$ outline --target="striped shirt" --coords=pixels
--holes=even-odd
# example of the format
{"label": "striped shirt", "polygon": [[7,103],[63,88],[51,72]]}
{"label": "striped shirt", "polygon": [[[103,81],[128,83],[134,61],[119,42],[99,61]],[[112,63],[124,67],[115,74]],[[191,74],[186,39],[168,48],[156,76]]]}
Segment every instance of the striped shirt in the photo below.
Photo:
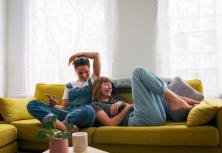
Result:
{"label": "striped shirt", "polygon": [[[92,106],[97,113],[98,111],[102,110],[111,118],[115,116],[120,113],[123,109],[124,108],[121,108],[119,109],[117,114],[114,114],[112,115],[110,110],[112,105],[118,102],[118,101],[122,101],[122,102],[126,103],[124,99],[123,98],[119,96],[114,96],[116,97],[112,97],[108,102],[101,102],[97,101],[92,103]],[[129,111],[125,118],[123,120],[119,125],[126,126],[128,125],[128,121],[129,115],[131,111]],[[99,126],[103,125],[104,124],[100,123],[97,119],[96,121],[96,125]]]}

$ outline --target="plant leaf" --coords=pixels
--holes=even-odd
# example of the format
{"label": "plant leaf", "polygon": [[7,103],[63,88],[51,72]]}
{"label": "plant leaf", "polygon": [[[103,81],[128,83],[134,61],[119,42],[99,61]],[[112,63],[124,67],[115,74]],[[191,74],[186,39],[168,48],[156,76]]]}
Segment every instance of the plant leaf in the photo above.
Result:
{"label": "plant leaf", "polygon": [[40,139],[44,139],[45,138],[47,133],[45,133],[47,132],[42,130],[38,132],[37,137]]}
{"label": "plant leaf", "polygon": [[50,129],[54,128],[54,123],[52,122],[46,122],[48,123],[44,123],[44,127],[48,129]]}
{"label": "plant leaf", "polygon": [[73,124],[70,123],[66,125],[67,131],[72,131],[73,127]]}
{"label": "plant leaf", "polygon": [[71,132],[67,131],[66,130],[63,134],[64,138],[68,138],[73,134]]}

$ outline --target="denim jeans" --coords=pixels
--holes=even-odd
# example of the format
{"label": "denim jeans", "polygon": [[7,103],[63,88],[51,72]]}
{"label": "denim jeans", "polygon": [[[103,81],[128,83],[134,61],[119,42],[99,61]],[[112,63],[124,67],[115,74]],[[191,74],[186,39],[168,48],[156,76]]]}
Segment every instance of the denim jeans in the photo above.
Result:
{"label": "denim jeans", "polygon": [[166,90],[166,86],[163,81],[156,76],[151,72],[143,68],[136,68],[133,72],[131,80],[132,86],[132,94],[134,105],[134,110],[133,115],[130,115],[128,123],[129,126],[137,126],[156,125],[161,125],[166,123],[166,119],[165,102],[162,97]]}
{"label": "denim jeans", "polygon": [[135,69],[132,75],[131,81],[132,85],[132,95],[134,103],[134,110],[130,116],[129,115],[128,125],[131,126],[136,126],[157,125],[161,125],[166,123],[167,118],[168,118],[174,121],[180,121],[184,119],[188,112],[188,110],[179,110],[175,111],[171,110],[169,102],[163,98],[164,93],[166,92],[167,86],[163,81],[147,69],[143,68],[140,67]]}
{"label": "denim jeans", "polygon": [[89,105],[84,105],[77,107],[72,110],[67,110],[57,109],[50,106],[40,101],[36,100],[31,100],[27,106],[27,108],[31,115],[38,119],[39,121],[44,122],[42,121],[47,121],[47,118],[52,116],[54,115],[56,116],[58,120],[63,121],[64,119],[66,123],[71,123],[81,128],[84,127],[88,127],[93,125],[95,120],[95,112],[93,108]]}

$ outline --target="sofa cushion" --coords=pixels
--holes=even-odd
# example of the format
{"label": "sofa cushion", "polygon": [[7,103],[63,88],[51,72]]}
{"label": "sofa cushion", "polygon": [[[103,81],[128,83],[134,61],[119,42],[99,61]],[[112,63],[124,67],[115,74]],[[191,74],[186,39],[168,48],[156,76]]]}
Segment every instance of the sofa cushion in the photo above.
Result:
{"label": "sofa cushion", "polygon": [[48,102],[48,97],[45,95],[48,94],[52,96],[55,96],[56,100],[57,98],[59,102],[62,102],[62,98],[64,90],[65,85],[63,84],[50,84],[38,83],[36,86],[34,97],[37,98],[35,99],[46,103]]}
{"label": "sofa cushion", "polygon": [[[37,134],[41,129],[42,131],[42,124],[36,119],[30,119],[28,120],[23,120],[11,122],[12,126],[13,125],[17,128],[18,132],[18,139],[21,140],[34,142],[38,142],[42,143],[43,142],[47,142],[48,140],[46,139],[42,140],[38,139]],[[94,127],[89,127],[91,128],[86,128],[81,130],[84,131],[88,133],[89,141],[88,143],[91,144],[92,142],[92,136],[96,128]]]}
{"label": "sofa cushion", "polygon": [[200,93],[203,93],[203,88],[201,80],[197,79],[194,79],[190,80],[185,80],[185,82],[191,86],[191,87]]}
{"label": "sofa cushion", "polygon": [[187,126],[191,127],[194,126],[203,125],[207,123],[213,119],[217,111],[217,106],[215,105],[208,104],[203,101],[203,102],[200,103],[202,104],[197,105],[191,109],[188,115],[187,120]]}
{"label": "sofa cushion", "polygon": [[119,79],[111,79],[112,83],[113,91],[112,89],[113,94],[126,93],[131,93],[131,79],[129,78],[123,78]]}
{"label": "sofa cushion", "polygon": [[[112,83],[113,90],[112,93],[115,94],[127,93],[131,93],[131,79],[129,78],[120,78],[116,79],[111,79]],[[166,78],[162,78],[160,79],[167,83],[169,83],[171,80],[172,79]]]}
{"label": "sofa cushion", "polygon": [[2,147],[0,147],[0,153],[17,153],[18,147],[17,141],[13,141],[12,143],[5,145]]}
{"label": "sofa cushion", "polygon": [[[194,88],[184,81],[178,76],[176,77],[168,84],[168,88],[174,92],[178,95],[185,97],[186,97],[190,98],[194,100],[201,101],[204,97],[201,93],[194,89]],[[192,83],[194,84],[195,81],[193,79]],[[198,82],[200,80],[195,80]],[[199,83],[195,83],[197,84]],[[200,88],[199,90],[201,90]]]}
{"label": "sofa cushion", "polygon": [[17,128],[18,134],[18,139],[21,140],[26,140],[38,142],[45,142],[48,140],[46,139],[42,140],[38,139],[37,134],[42,128],[42,126],[41,122],[36,119],[26,119],[28,120],[23,120],[11,122],[12,126],[13,125]]}
{"label": "sofa cushion", "polygon": [[132,103],[133,102],[132,95],[131,93],[118,93],[120,94],[115,94],[113,95],[120,96],[125,100],[123,101],[125,101],[129,103]]}
{"label": "sofa cushion", "polygon": [[174,145],[181,146],[179,145],[186,146],[217,146],[219,143],[219,133],[217,128],[212,126],[207,126],[189,127],[185,124],[181,125],[181,124],[176,125],[172,124],[170,125],[159,126],[139,127],[127,127],[105,126],[97,128],[94,133],[93,142],[96,144],[114,144],[137,145],[167,145],[167,146],[171,145],[176,146]]}
{"label": "sofa cushion", "polygon": [[25,119],[29,119],[33,118],[27,110],[26,106],[31,99],[32,98],[0,98],[0,111],[3,117],[5,122],[9,123],[13,121]]}
{"label": "sofa cushion", "polygon": [[11,143],[17,139],[17,130],[14,126],[7,124],[0,124],[0,147],[1,147],[10,143]]}

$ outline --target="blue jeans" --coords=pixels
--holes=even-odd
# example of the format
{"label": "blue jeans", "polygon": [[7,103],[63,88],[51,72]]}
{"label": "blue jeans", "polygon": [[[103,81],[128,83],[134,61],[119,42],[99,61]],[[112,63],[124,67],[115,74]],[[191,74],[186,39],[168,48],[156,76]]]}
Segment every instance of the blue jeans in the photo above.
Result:
{"label": "blue jeans", "polygon": [[48,117],[55,116],[56,116],[58,120],[63,121],[64,119],[66,123],[71,123],[74,125],[76,125],[81,128],[84,127],[88,127],[94,125],[95,117],[95,112],[93,108],[89,105],[83,105],[76,108],[72,110],[67,110],[57,109],[50,106],[40,101],[36,100],[31,100],[27,106],[29,113],[40,121],[42,122],[46,121]]}
{"label": "blue jeans", "polygon": [[157,125],[161,125],[166,123],[166,114],[163,102],[163,98],[162,97],[166,90],[166,86],[162,80],[161,80],[157,77],[151,72],[143,68],[136,68],[133,73],[131,81],[132,85],[132,94],[134,105],[134,114],[129,117],[128,125],[132,126],[136,126]]}

